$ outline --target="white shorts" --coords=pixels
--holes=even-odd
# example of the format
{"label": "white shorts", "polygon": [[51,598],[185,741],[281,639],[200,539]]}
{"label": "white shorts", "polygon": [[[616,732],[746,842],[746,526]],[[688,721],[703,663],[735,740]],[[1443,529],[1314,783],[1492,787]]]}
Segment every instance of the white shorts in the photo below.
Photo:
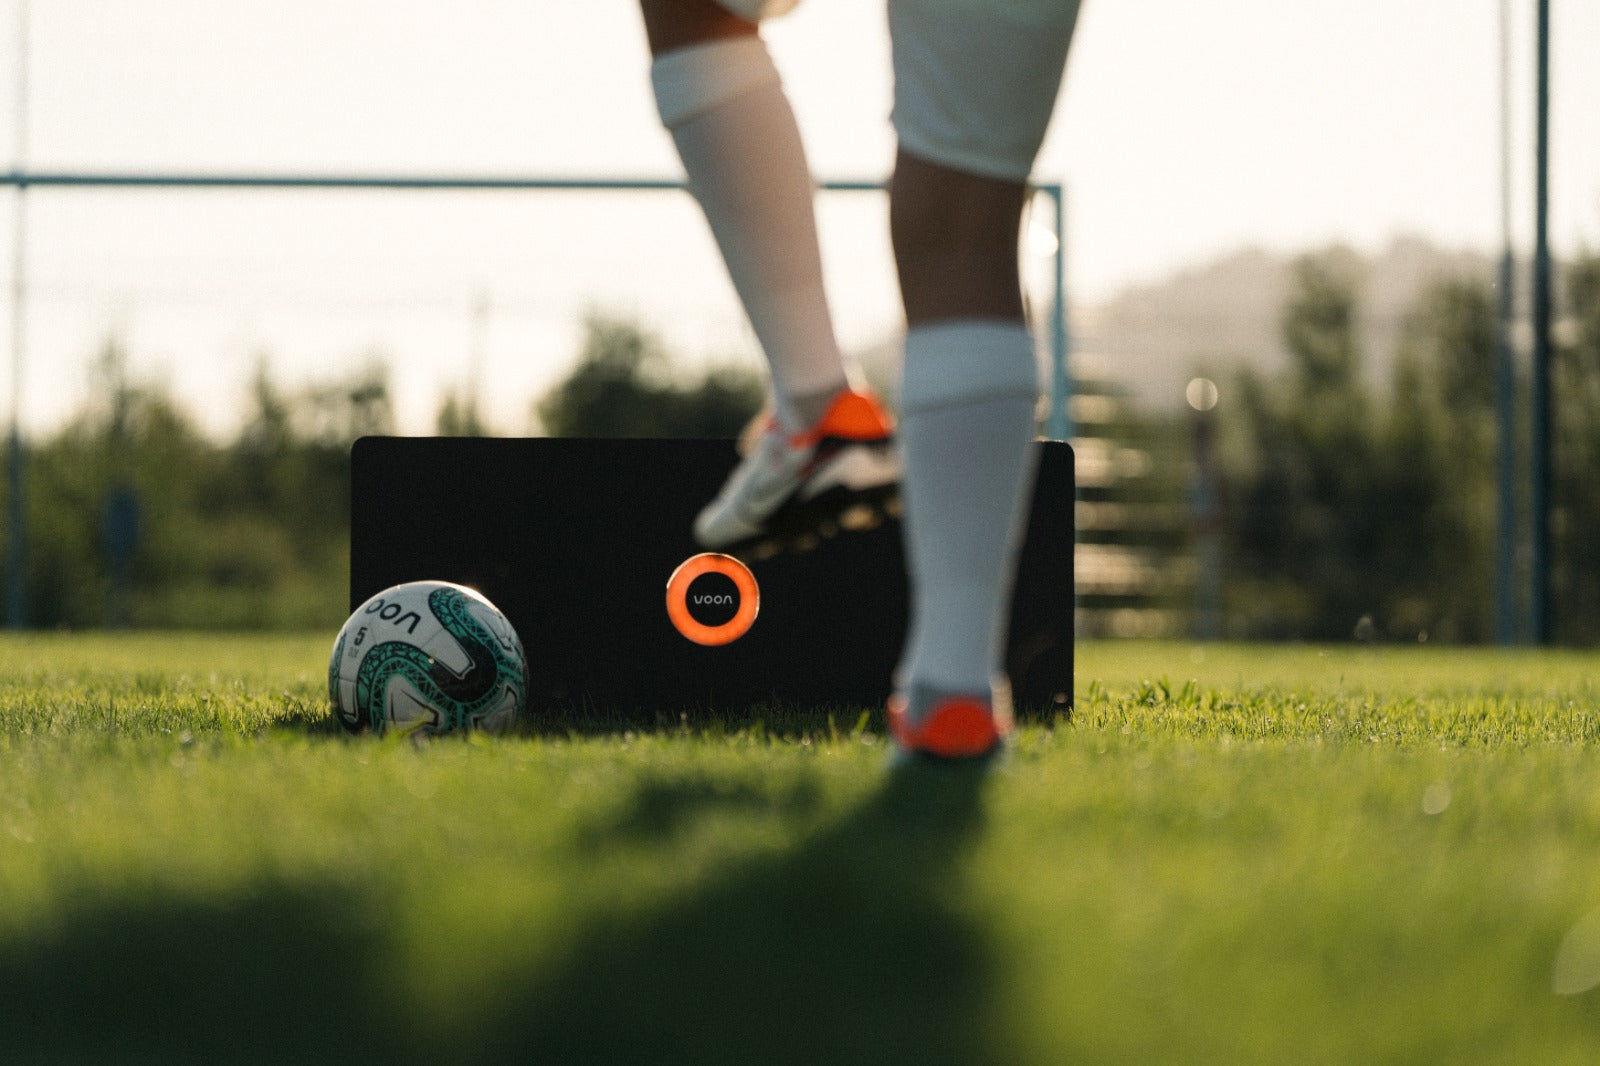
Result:
{"label": "white shorts", "polygon": [[1054,108],[1079,7],[1079,0],[887,0],[895,82],[892,120],[902,148],[921,159],[980,176],[1019,182],[1027,181]]}
{"label": "white shorts", "polygon": [[[919,158],[981,176],[1020,182],[1027,181],[1054,108],[1080,4],[1079,0],[887,0],[895,82],[892,119],[901,147]],[[800,0],[718,0],[724,7],[745,18],[756,20],[785,14]]]}

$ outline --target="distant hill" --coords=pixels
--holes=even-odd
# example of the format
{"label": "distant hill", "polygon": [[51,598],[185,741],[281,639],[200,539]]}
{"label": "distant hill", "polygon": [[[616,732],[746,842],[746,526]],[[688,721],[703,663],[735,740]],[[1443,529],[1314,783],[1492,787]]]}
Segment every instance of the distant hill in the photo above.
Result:
{"label": "distant hill", "polygon": [[[1101,305],[1072,307],[1075,373],[1125,392],[1141,406],[1154,410],[1181,405],[1185,383],[1201,372],[1225,382],[1240,366],[1251,365],[1268,372],[1286,363],[1278,322],[1290,284],[1293,257],[1248,247],[1154,283],[1131,288]],[[1367,376],[1375,383],[1387,382],[1401,323],[1423,289],[1437,277],[1491,277],[1492,257],[1479,252],[1445,250],[1417,237],[1400,237],[1375,257],[1341,247],[1336,253],[1353,258],[1362,270],[1361,325]]]}

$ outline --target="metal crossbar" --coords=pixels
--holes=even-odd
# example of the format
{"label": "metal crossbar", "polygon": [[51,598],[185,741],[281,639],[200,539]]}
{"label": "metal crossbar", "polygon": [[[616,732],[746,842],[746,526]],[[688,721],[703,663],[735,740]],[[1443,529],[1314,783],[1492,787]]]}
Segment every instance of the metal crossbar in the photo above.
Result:
{"label": "metal crossbar", "polygon": [[[544,191],[686,191],[686,184],[680,179],[455,175],[257,174],[153,172],[12,171],[0,173],[0,184],[23,190],[32,187],[77,188],[217,188],[277,190]],[[1066,320],[1064,190],[1059,183],[1036,184],[1036,192],[1052,201],[1056,248],[1053,254],[1054,272],[1048,337],[1051,360],[1051,399],[1045,434],[1054,439],[1068,439],[1072,433],[1068,405],[1072,383],[1068,364],[1070,337]],[[821,190],[840,192],[882,192],[887,186],[882,180],[819,180]]]}

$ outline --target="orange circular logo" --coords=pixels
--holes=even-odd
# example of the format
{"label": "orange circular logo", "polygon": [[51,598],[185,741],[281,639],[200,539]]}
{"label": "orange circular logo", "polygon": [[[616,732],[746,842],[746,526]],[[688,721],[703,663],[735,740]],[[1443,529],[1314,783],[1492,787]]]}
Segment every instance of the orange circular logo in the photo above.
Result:
{"label": "orange circular logo", "polygon": [[[759,611],[759,587],[753,574],[743,563],[731,556],[719,553],[701,553],[690,558],[678,566],[669,579],[666,591],[666,605],[669,618],[679,633],[691,641],[706,646],[722,646],[739,639],[750,629]],[[733,591],[703,591],[691,594],[691,586],[707,575],[718,575],[733,586]],[[731,607],[731,617],[711,622],[703,621],[696,614],[706,615],[709,610],[714,618],[727,613]]]}

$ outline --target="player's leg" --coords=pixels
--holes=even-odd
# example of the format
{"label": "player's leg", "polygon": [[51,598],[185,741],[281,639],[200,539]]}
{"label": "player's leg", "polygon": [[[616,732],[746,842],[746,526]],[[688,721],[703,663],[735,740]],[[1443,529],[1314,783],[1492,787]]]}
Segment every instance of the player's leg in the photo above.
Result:
{"label": "player's leg", "polygon": [[899,476],[886,417],[873,399],[851,392],[826,299],[814,213],[814,188],[795,118],[775,67],[753,21],[733,13],[728,6],[755,12],[774,4],[744,0],[640,0],[654,59],[650,76],[662,121],[672,134],[692,190],[703,209],[736,290],[771,366],[776,418],[722,492],[696,521],[696,536],[707,546],[730,551],[797,533],[835,516],[836,511],[891,495]]}
{"label": "player's leg", "polygon": [[900,141],[893,187],[891,227],[908,326],[900,430],[905,463],[905,530],[913,593],[912,624],[891,704],[891,722],[902,750],[948,757],[984,755],[996,749],[1011,726],[1003,662],[1010,598],[1023,521],[1032,490],[1038,378],[1032,339],[1025,323],[1016,247],[1028,177],[1057,95],[1077,7],[1075,0],[888,0],[896,75],[895,124]]}
{"label": "player's leg", "polygon": [[846,384],[845,370],[833,332],[824,288],[813,210],[814,187],[795,118],[775,67],[753,21],[734,14],[716,0],[640,0],[653,57],[651,79],[661,119],[673,136],[692,191],[703,209],[737,291],[771,363],[781,416],[786,423],[802,419],[791,407],[831,396]]}

